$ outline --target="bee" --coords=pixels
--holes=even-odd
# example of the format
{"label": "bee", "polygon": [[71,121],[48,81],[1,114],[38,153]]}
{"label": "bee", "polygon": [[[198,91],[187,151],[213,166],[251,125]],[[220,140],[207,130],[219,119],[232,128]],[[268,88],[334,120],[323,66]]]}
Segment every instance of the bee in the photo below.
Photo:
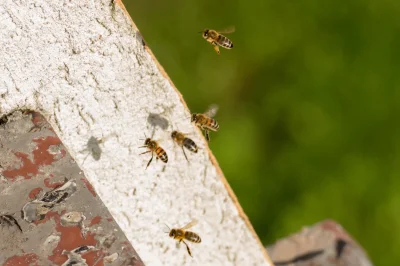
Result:
{"label": "bee", "polygon": [[204,130],[206,139],[209,143],[210,140],[209,131],[218,131],[219,129],[219,125],[216,120],[212,118],[216,114],[218,110],[218,106],[216,105],[211,105],[208,109],[204,114],[197,113],[193,113],[191,116],[191,122],[194,122],[196,126],[197,126],[201,129]]}
{"label": "bee", "polygon": [[233,43],[226,37],[223,34],[233,33],[235,30],[234,26],[229,28],[221,31],[218,31],[210,29],[206,29],[199,33],[202,33],[202,37],[213,46],[214,50],[216,51],[218,55],[220,54],[219,47],[220,46],[227,49],[232,49],[233,47]]}
{"label": "bee", "polygon": [[177,131],[173,131],[171,134],[172,139],[180,146],[181,146],[182,150],[187,161],[188,161],[185,151],[183,147],[184,147],[191,151],[195,153],[197,153],[198,149],[197,145],[195,143],[192,139],[186,137],[185,134],[182,133]]}
{"label": "bee", "polygon": [[185,231],[188,229],[192,227],[198,223],[199,222],[195,219],[194,219],[182,228],[173,228],[171,229],[167,226],[170,231],[169,232],[169,237],[170,237],[178,241],[178,243],[183,242],[186,246],[189,255],[192,257],[191,251],[188,245],[184,240],[186,240],[195,243],[200,243],[201,239],[199,235],[195,233],[190,231]]}
{"label": "bee", "polygon": [[152,153],[152,157],[151,158],[147,164],[146,169],[147,169],[153,159],[154,153],[156,154],[156,160],[160,159],[162,161],[165,163],[169,162],[168,161],[168,157],[167,154],[164,149],[160,147],[158,143],[150,138],[146,138],[144,145],[139,148],[146,148],[149,150],[140,154],[140,155],[145,154],[150,152]]}

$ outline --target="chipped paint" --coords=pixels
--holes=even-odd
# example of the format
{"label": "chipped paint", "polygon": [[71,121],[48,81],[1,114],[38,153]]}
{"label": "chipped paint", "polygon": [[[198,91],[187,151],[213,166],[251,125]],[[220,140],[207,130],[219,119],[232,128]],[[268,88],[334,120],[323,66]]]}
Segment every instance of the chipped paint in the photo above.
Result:
{"label": "chipped paint", "polygon": [[102,219],[100,216],[97,216],[93,218],[90,223],[89,227],[100,223]]}
{"label": "chipped paint", "polygon": [[3,176],[14,181],[19,176],[25,177],[23,178],[25,179],[29,179],[35,176],[39,173],[38,167],[30,160],[28,158],[28,154],[23,153],[19,152],[15,152],[14,154],[17,158],[21,160],[22,164],[23,165],[19,168],[15,169],[11,169],[3,171]]}
{"label": "chipped paint", "polygon": [[62,226],[76,226],[83,222],[87,218],[80,212],[74,212],[76,211],[72,212],[64,213],[61,217],[61,222]]}
{"label": "chipped paint", "polygon": [[113,263],[118,257],[118,253],[114,253],[108,256],[104,257],[104,262],[109,263]]}
{"label": "chipped paint", "polygon": [[29,193],[29,198],[32,199],[36,199],[38,196],[43,190],[41,187],[39,187],[32,189]]}
{"label": "chipped paint", "polygon": [[44,181],[44,185],[48,188],[54,188],[54,189],[59,187],[63,185],[65,183],[63,182],[51,182],[51,179],[49,178],[45,178]]}
{"label": "chipped paint", "polygon": [[[55,229],[60,235],[61,240],[62,239],[54,250],[52,255],[48,257],[49,260],[58,265],[62,264],[67,260],[67,256],[63,254],[63,250],[72,250],[79,246],[88,245],[96,245],[97,241],[95,238],[96,234],[89,232],[86,234],[86,238],[82,237],[81,230],[79,227],[64,227],[61,225],[60,216],[59,214],[52,212],[47,215],[48,219],[53,219],[56,224]],[[100,256],[93,258],[97,260]]]}
{"label": "chipped paint", "polygon": [[[48,151],[49,147],[53,145],[58,145],[62,143],[57,137],[53,137],[49,136],[49,137],[37,139],[32,139],[33,142],[38,143],[35,149],[32,153],[34,159],[31,161],[28,154],[20,152],[15,152],[14,155],[21,160],[22,164],[20,168],[10,169],[3,171],[3,176],[14,181],[18,176],[22,176],[26,179],[30,179],[40,173],[39,168],[40,166],[49,165],[56,161],[55,156]],[[64,149],[61,153],[61,159],[65,156],[66,152]]]}
{"label": "chipped paint", "polygon": [[[89,246],[85,245],[74,249],[75,250],[69,251],[63,250],[63,254],[68,256],[68,261],[67,261],[61,266],[81,265],[89,265],[85,262],[87,262],[91,265],[97,264],[97,261],[101,263],[99,259],[96,261],[92,263],[88,262],[81,254],[88,254],[86,253],[92,254],[91,252],[97,249],[93,246]],[[93,259],[92,257],[91,260]]]}
{"label": "chipped paint", "polygon": [[36,254],[30,253],[28,254],[27,254],[19,256],[14,256],[9,258],[3,265],[4,266],[14,266],[18,265],[31,266],[39,266],[38,262],[39,258]]}
{"label": "chipped paint", "polygon": [[[37,113],[27,113],[21,115],[21,119],[29,124],[25,127],[17,126],[13,127],[13,123],[21,123],[10,118],[7,124],[13,130],[0,133],[0,163],[5,169],[2,173],[9,182],[0,183],[0,209],[6,213],[11,213],[23,229],[23,234],[19,231],[8,229],[3,229],[5,241],[0,242],[0,265],[6,266],[17,265],[37,266],[48,265],[62,265],[68,261],[80,260],[88,265],[104,266],[104,258],[110,259],[109,254],[118,254],[122,250],[121,255],[110,257],[116,260],[110,265],[143,265],[139,257],[98,197],[92,186],[83,175],[47,122]],[[87,252],[73,255],[71,252],[81,246],[94,246]],[[30,218],[24,219],[15,214],[21,213],[22,205],[25,212],[29,212]],[[41,130],[32,132],[32,125],[41,125]],[[129,264],[133,257],[135,264]]]}
{"label": "chipped paint", "polygon": [[95,198],[97,195],[93,187],[88,181],[87,179],[82,179],[84,178],[80,179],[83,181],[86,187],[91,193]]}
{"label": "chipped paint", "polygon": [[77,186],[75,181],[66,181],[63,185],[45,193],[41,198],[37,198],[25,204],[22,210],[22,216],[25,221],[30,222],[34,222],[39,221],[44,219],[46,214],[51,210],[58,204],[61,204],[74,194],[77,190]]}
{"label": "chipped paint", "polygon": [[38,143],[36,148],[33,152],[35,165],[40,166],[45,165],[49,165],[56,161],[55,156],[55,155],[50,153],[49,150],[50,146],[54,145],[58,145],[62,143],[58,137],[47,136],[49,137],[43,138],[35,139],[32,141]]}

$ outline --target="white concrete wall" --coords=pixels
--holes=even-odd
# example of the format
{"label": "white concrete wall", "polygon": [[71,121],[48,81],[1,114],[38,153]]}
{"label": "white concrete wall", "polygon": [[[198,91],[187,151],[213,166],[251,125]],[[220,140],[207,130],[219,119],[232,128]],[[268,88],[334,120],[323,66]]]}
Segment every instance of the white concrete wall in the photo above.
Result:
{"label": "white concrete wall", "polygon": [[[200,132],[190,123],[188,110],[180,95],[147,48],[144,47],[140,35],[121,5],[117,4],[114,12],[109,0],[2,0],[0,4],[0,116],[19,108],[27,108],[41,111],[50,122],[71,154],[76,160],[146,265],[271,265],[267,255],[237,202]],[[178,250],[173,240],[164,233],[164,222],[171,226],[182,226],[193,218],[197,218],[201,222],[192,229],[202,237],[202,244],[190,244],[194,258],[189,257],[183,244]],[[140,156],[143,134],[151,135],[154,130],[154,136],[168,153],[169,161],[165,168],[161,162],[154,163],[144,170],[150,154]],[[186,162],[181,150],[169,139],[172,127],[191,134],[192,138],[201,148],[198,154],[189,154],[190,164]],[[91,136],[105,139],[101,145],[103,152],[100,160],[94,160],[85,149],[87,142]],[[159,114],[168,120],[169,126],[166,130],[151,125],[148,121],[149,113]]]}

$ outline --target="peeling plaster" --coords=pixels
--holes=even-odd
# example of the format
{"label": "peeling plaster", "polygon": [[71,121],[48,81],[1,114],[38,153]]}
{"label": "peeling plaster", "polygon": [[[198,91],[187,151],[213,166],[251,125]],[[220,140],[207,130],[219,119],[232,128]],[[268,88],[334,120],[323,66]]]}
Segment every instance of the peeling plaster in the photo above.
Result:
{"label": "peeling plaster", "polygon": [[[134,256],[137,258],[134,265],[139,266],[143,265],[133,248],[91,186],[68,153],[63,153],[64,155],[56,160],[56,156],[50,156],[55,145],[44,145],[46,141],[38,142],[37,139],[48,140],[52,143],[57,143],[58,150],[66,150],[49,125],[43,121],[41,130],[37,132],[30,132],[31,125],[39,115],[35,113],[22,114],[18,111],[7,117],[5,128],[0,128],[0,162],[3,166],[0,171],[4,177],[0,182],[0,233],[1,237],[0,248],[0,265],[35,265],[39,266],[56,265],[71,265],[75,262],[82,262],[78,265],[94,265],[101,266],[105,263],[104,258],[110,254],[118,254],[118,258],[110,265],[120,265]],[[34,158],[31,162],[32,166],[36,171],[26,178],[26,165],[13,163],[20,158],[12,154],[25,154],[27,158]],[[88,249],[87,254],[79,251]],[[128,252],[122,252],[125,248]],[[10,174],[10,167],[13,174]]]}

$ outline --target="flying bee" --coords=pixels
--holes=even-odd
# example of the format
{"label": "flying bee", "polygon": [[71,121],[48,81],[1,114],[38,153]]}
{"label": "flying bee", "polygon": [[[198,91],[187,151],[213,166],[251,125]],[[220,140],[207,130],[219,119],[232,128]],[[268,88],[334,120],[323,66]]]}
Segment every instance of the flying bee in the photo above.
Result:
{"label": "flying bee", "polygon": [[209,131],[218,131],[219,129],[219,125],[216,120],[212,118],[216,114],[218,110],[218,106],[216,105],[211,105],[204,114],[197,113],[193,113],[191,116],[191,122],[194,122],[196,126],[197,126],[201,129],[204,130],[206,139],[209,143],[210,140]]}
{"label": "flying bee", "polygon": [[224,30],[218,31],[210,29],[205,29],[204,31],[200,32],[205,40],[211,44],[218,55],[220,54],[219,47],[220,46],[227,49],[232,49],[233,47],[233,43],[226,37],[223,34],[233,33],[235,30],[234,26]]}
{"label": "flying bee", "polygon": [[140,155],[145,154],[150,152],[152,153],[152,157],[151,158],[147,164],[146,169],[147,169],[153,159],[154,153],[156,154],[156,160],[160,159],[162,161],[165,163],[169,162],[168,161],[168,157],[167,154],[164,149],[160,147],[158,143],[150,138],[146,138],[144,145],[139,148],[146,148],[149,150],[140,154]]}
{"label": "flying bee", "polygon": [[186,155],[185,151],[183,147],[184,147],[191,151],[195,153],[197,153],[198,149],[197,145],[195,143],[192,139],[186,137],[185,134],[182,133],[177,131],[173,131],[171,134],[172,139],[180,146],[181,146],[182,150],[187,161],[189,161]]}
{"label": "flying bee", "polygon": [[169,237],[170,237],[178,241],[178,243],[183,242],[186,246],[189,255],[192,257],[191,251],[188,245],[184,240],[186,240],[195,243],[200,243],[201,239],[199,235],[195,233],[190,231],[185,231],[188,229],[192,227],[198,223],[199,222],[195,219],[194,219],[182,228],[173,228],[171,229],[167,226],[170,231],[169,232]]}

